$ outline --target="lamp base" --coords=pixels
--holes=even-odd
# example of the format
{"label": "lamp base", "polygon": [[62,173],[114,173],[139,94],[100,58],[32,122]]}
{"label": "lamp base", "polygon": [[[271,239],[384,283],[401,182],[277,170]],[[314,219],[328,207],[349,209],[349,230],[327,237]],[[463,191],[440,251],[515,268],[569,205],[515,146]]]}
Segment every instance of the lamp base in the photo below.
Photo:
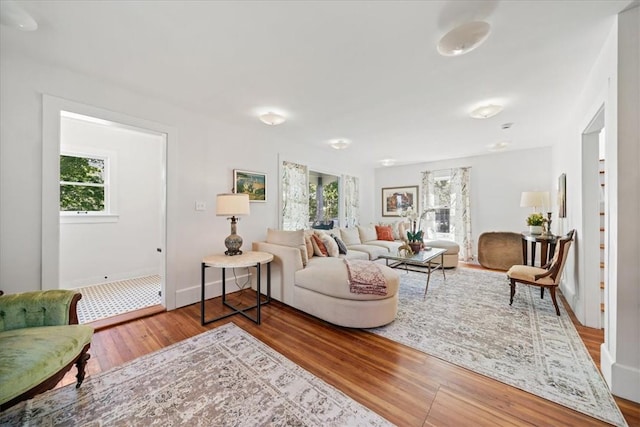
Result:
{"label": "lamp base", "polygon": [[225,251],[225,255],[232,256],[237,255],[241,255],[243,251],[239,250],[242,245],[243,241],[240,235],[234,234],[230,234],[225,240],[225,246],[229,250]]}

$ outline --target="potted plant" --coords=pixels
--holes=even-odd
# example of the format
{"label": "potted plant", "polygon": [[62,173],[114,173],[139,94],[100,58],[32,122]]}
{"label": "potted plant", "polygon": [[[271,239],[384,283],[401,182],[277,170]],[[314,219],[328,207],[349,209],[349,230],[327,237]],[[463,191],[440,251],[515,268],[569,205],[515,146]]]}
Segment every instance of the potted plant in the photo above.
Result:
{"label": "potted plant", "polygon": [[414,230],[407,231],[408,246],[410,246],[414,253],[418,253],[421,249],[423,244],[423,240],[424,232],[421,230]]}
{"label": "potted plant", "polygon": [[526,221],[529,228],[530,233],[535,235],[542,234],[543,230],[543,226],[545,219],[541,213],[532,213],[527,217]]}

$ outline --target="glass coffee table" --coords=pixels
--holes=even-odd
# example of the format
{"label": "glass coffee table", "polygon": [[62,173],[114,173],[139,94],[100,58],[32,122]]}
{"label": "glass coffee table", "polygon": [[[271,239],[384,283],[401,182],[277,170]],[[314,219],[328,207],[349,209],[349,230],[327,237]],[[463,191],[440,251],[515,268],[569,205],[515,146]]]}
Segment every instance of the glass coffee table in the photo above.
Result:
{"label": "glass coffee table", "polygon": [[[426,248],[418,253],[407,256],[387,254],[389,255],[380,255],[379,258],[385,259],[388,266],[394,268],[402,267],[403,265],[406,271],[410,270],[413,271],[422,272],[427,274],[427,278],[425,290],[425,298],[427,293],[428,289],[431,272],[441,268],[444,280],[446,280],[446,276],[444,266],[444,255],[447,249],[437,248]],[[423,269],[410,268],[410,266],[420,267]],[[388,261],[394,261],[390,264]]]}

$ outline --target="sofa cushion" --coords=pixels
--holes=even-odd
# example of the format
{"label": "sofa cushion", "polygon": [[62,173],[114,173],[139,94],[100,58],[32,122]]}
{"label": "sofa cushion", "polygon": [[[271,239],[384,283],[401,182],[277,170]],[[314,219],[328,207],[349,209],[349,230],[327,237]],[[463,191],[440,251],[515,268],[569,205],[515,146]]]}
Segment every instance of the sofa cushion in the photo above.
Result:
{"label": "sofa cushion", "polygon": [[445,254],[457,255],[460,249],[459,245],[455,241],[441,240],[426,240],[425,245],[429,247],[441,248],[446,249]]}
{"label": "sofa cushion", "polygon": [[370,225],[364,226],[358,225],[357,227],[359,234],[361,243],[365,243],[369,241],[376,240],[378,239],[375,227],[373,224],[368,224]]}
{"label": "sofa cushion", "polygon": [[398,290],[399,277],[397,272],[383,265],[379,265],[387,281],[387,295],[357,294],[350,292],[349,287],[348,272],[343,259],[339,258],[315,258],[309,261],[308,267],[295,273],[295,282],[297,286],[326,295],[338,298],[353,300],[374,300],[385,299],[394,296]]}
{"label": "sofa cushion", "polygon": [[347,247],[354,245],[361,244],[360,236],[357,228],[340,228],[340,235],[342,240],[343,240]]}
{"label": "sofa cushion", "polygon": [[393,232],[391,226],[384,226],[376,225],[375,228],[376,230],[377,240],[392,241],[394,241]]}
{"label": "sofa cushion", "polygon": [[277,230],[269,228],[267,230],[267,237],[266,242],[283,246],[296,247],[300,250],[303,266],[306,266],[308,261],[308,254],[306,245],[304,239],[304,230],[288,231],[290,230]]}
{"label": "sofa cushion", "polygon": [[361,244],[359,245],[352,245],[348,246],[349,251],[355,250],[367,253],[370,260],[374,260],[378,258],[382,255],[386,255],[390,252],[387,248],[380,246],[372,244]]}
{"label": "sofa cushion", "polygon": [[342,254],[341,253],[340,258],[347,259],[356,259],[369,260],[369,255],[368,253],[356,250],[349,250],[347,254]]}
{"label": "sofa cushion", "polygon": [[397,252],[398,248],[404,244],[404,242],[400,241],[373,240],[375,241],[371,241],[367,242],[367,245],[377,246],[385,248],[391,253],[395,254]]}
{"label": "sofa cushion", "polygon": [[64,325],[62,326],[50,326],[16,329],[0,332],[0,385],[0,402],[4,403],[31,389],[35,384],[39,384],[59,371],[74,360],[86,345],[90,343],[93,335],[93,328],[86,325]]}

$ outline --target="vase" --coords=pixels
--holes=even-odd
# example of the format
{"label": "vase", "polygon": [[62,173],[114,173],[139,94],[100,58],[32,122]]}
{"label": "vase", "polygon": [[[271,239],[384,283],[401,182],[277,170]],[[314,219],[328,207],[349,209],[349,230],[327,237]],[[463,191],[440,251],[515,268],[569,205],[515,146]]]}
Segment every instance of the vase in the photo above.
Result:
{"label": "vase", "polygon": [[538,235],[542,234],[543,230],[543,227],[541,226],[537,226],[531,225],[530,224],[529,229],[530,234],[534,235]]}
{"label": "vase", "polygon": [[408,244],[411,248],[414,253],[418,253],[420,250],[422,245],[421,242],[409,242]]}

